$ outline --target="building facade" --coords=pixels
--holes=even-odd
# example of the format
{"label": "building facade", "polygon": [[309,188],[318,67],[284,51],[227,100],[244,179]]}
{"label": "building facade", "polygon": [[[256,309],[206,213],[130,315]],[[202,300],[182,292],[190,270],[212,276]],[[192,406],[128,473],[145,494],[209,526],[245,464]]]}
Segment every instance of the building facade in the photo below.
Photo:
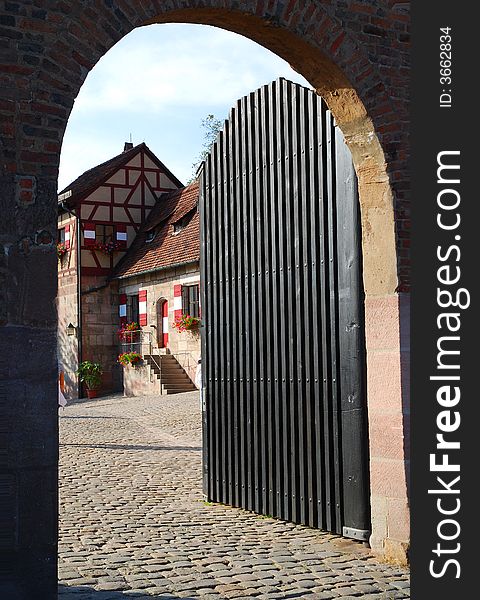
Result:
{"label": "building facade", "polygon": [[[146,304],[146,294],[140,282],[131,279],[141,271],[151,249],[162,252],[156,245],[146,245],[146,256],[137,268],[130,258],[125,262],[134,241],[144,225],[152,209],[167,206],[174,212],[176,197],[171,198],[169,192],[183,188],[182,184],[144,144],[136,146],[125,144],[124,151],[110,160],[86,172],[59,194],[58,241],[58,355],[59,369],[64,375],[66,397],[76,397],[82,394],[76,375],[79,363],[85,360],[100,363],[104,370],[103,391],[117,391],[122,389],[122,368],[117,362],[119,343],[118,331],[128,318],[143,327],[149,324],[145,312],[139,312]],[[191,243],[197,249],[190,252],[190,266],[196,262],[197,282],[198,278],[198,222],[197,218],[197,236]],[[167,259],[162,262],[162,269],[168,271],[169,261],[175,258],[175,242]],[[116,267],[124,262],[129,265],[128,278],[126,269],[118,271],[123,279],[116,279]],[[178,242],[184,237],[177,234],[171,239]],[[169,278],[175,281],[175,267]],[[181,230],[181,224],[171,225]],[[138,287],[140,294],[131,292]]]}
{"label": "building facade", "polygon": [[159,367],[166,355],[173,356],[188,376],[188,381],[180,377],[170,380],[166,368],[160,378],[155,376],[155,365],[147,361],[142,366],[135,368],[128,367],[124,369],[124,388],[127,395],[154,394],[195,389],[190,383],[195,380],[200,357],[200,332],[198,324],[194,323],[192,329],[184,329],[181,322],[183,316],[192,317],[195,321],[201,317],[200,296],[199,246],[198,183],[196,182],[186,187],[162,196],[150,214],[129,251],[113,273],[112,285],[118,285],[119,301],[119,320],[121,324],[136,322],[142,327],[141,339],[136,340],[140,346],[124,344],[125,349],[139,350],[142,355],[153,356]]}

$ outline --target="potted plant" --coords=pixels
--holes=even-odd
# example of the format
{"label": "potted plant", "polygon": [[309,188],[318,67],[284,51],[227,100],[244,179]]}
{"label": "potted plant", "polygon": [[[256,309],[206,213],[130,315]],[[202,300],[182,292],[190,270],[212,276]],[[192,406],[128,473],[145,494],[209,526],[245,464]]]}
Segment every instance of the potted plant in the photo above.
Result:
{"label": "potted plant", "polygon": [[87,389],[87,395],[89,399],[97,397],[100,386],[101,385],[103,370],[100,364],[87,361],[83,361],[79,366],[77,373],[81,382],[84,383]]}

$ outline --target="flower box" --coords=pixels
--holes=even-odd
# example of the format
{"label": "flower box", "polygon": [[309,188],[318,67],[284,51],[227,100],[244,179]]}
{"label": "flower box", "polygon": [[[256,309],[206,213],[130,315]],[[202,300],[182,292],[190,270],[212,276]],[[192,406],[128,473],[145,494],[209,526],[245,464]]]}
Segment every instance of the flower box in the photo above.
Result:
{"label": "flower box", "polygon": [[59,260],[63,260],[61,259],[67,254],[68,250],[65,244],[66,243],[60,242],[56,245],[57,256]]}
{"label": "flower box", "polygon": [[200,319],[198,317],[194,317],[186,314],[183,314],[175,319],[174,326],[177,330],[179,332],[195,330],[197,329],[200,323]]}
{"label": "flower box", "polygon": [[120,354],[117,359],[120,364],[125,367],[129,365],[135,366],[143,359],[142,355],[136,352],[125,352]]}

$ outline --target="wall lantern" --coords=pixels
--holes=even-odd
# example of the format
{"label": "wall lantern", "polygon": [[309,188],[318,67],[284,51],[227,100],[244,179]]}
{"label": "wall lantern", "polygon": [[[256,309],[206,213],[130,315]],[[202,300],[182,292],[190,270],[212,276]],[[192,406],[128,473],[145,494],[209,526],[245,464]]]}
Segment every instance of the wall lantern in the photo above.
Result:
{"label": "wall lantern", "polygon": [[71,323],[69,323],[66,329],[68,337],[69,336],[74,336],[76,333],[76,327]]}

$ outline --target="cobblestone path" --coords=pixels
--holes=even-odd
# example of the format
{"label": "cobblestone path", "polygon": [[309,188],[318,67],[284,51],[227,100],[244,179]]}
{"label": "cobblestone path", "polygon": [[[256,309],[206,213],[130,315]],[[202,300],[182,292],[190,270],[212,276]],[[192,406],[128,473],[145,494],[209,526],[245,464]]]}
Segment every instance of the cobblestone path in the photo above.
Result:
{"label": "cobblestone path", "polygon": [[161,398],[125,398],[118,396],[73,404],[60,411],[60,499],[59,598],[73,600],[130,600],[195,598],[208,599],[277,599],[304,598],[308,599],[359,598],[371,600],[409,598],[408,570],[379,563],[362,544],[308,528],[258,516],[242,510],[203,502],[201,486],[201,434],[198,393],[192,392]]}

